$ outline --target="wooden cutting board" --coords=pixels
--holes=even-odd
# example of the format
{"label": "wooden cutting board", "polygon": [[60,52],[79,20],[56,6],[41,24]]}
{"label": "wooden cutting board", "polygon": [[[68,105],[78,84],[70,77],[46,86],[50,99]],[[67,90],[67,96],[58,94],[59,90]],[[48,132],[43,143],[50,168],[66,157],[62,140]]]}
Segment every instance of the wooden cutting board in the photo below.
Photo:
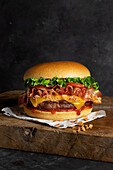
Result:
{"label": "wooden cutting board", "polygon": [[[50,127],[47,125],[42,124],[28,121],[20,120],[2,115],[2,113],[0,113],[0,147],[3,148],[8,148],[27,151],[38,152],[42,153],[55,154],[72,157],[88,159],[103,161],[113,162],[113,97],[111,97],[104,96],[103,101],[101,105],[94,106],[94,110],[98,110],[103,109],[107,112],[107,117],[105,117],[95,120],[91,122],[94,126],[93,129],[89,129],[85,132],[81,131],[78,133],[73,133],[73,129],[72,128],[60,129]],[[12,106],[17,104],[17,100],[18,96],[24,91],[11,91],[0,94],[0,109],[6,106]]]}

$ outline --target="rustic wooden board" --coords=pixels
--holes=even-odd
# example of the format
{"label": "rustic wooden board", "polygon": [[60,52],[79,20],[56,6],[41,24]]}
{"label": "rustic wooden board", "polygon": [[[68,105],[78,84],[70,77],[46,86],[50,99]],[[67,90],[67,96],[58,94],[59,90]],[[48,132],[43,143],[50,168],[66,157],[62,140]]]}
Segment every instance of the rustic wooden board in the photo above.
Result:
{"label": "rustic wooden board", "polygon": [[[18,119],[5,116],[0,113],[0,147],[5,148],[17,149],[20,150],[36,152],[61,155],[80,158],[96,160],[103,161],[113,162],[113,97],[109,97],[105,96],[103,98],[103,103],[94,107],[94,110],[98,110],[103,109],[107,112],[107,117],[99,119],[93,121],[94,128],[88,130],[84,132],[82,131],[79,133],[73,133],[72,128],[61,129],[53,128],[43,124],[32,122],[22,120],[18,120]],[[18,95],[22,93],[24,91],[9,91],[11,92],[7,92],[0,94],[0,109],[6,106],[11,106],[17,104],[17,101]]]}

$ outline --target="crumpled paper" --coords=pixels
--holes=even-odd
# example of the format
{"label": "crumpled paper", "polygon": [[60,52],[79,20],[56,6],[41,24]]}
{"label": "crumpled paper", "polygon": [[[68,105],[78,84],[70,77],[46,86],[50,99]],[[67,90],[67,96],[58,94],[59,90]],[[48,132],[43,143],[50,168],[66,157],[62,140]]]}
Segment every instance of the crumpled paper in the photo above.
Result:
{"label": "crumpled paper", "polygon": [[[32,121],[44,123],[54,127],[61,128],[74,127],[72,126],[78,125],[78,124],[81,120],[84,123],[89,122],[98,118],[104,117],[106,116],[106,112],[103,110],[101,110],[89,113],[87,116],[88,117],[83,117],[81,118],[68,120],[60,121],[49,120],[34,118],[26,115],[24,111],[22,110],[24,109],[22,109],[17,106],[12,106],[14,107],[6,107],[2,109],[4,115],[17,118],[19,119]],[[18,113],[21,113],[21,115],[18,115]]]}

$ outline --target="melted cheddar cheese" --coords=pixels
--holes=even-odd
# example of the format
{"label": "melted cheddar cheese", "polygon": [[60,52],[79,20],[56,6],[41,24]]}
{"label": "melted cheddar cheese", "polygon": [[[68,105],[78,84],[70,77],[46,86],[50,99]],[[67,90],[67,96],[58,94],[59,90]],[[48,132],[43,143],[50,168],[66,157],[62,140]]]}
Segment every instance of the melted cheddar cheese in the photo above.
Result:
{"label": "melted cheddar cheese", "polygon": [[62,95],[46,95],[42,97],[40,97],[36,95],[36,96],[30,98],[30,100],[33,106],[36,107],[37,107],[37,105],[45,101],[55,101],[64,100],[68,102],[73,104],[77,109],[79,109],[84,105],[85,101],[85,100],[82,99],[77,96]]}

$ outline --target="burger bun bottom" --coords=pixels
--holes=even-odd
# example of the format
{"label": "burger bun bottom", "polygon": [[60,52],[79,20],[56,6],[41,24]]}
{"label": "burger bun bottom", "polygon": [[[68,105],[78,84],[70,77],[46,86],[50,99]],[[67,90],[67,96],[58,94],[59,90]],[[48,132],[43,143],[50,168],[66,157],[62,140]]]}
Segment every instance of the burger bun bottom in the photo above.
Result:
{"label": "burger bun bottom", "polygon": [[53,114],[50,112],[38,110],[35,110],[33,113],[32,110],[27,108],[28,107],[24,107],[24,109],[25,113],[31,117],[42,119],[51,120],[63,120],[70,119],[74,119],[86,116],[92,111],[92,108],[85,108],[82,110],[80,116],[79,114],[78,116],[76,111],[60,112],[55,112],[55,114]]}

